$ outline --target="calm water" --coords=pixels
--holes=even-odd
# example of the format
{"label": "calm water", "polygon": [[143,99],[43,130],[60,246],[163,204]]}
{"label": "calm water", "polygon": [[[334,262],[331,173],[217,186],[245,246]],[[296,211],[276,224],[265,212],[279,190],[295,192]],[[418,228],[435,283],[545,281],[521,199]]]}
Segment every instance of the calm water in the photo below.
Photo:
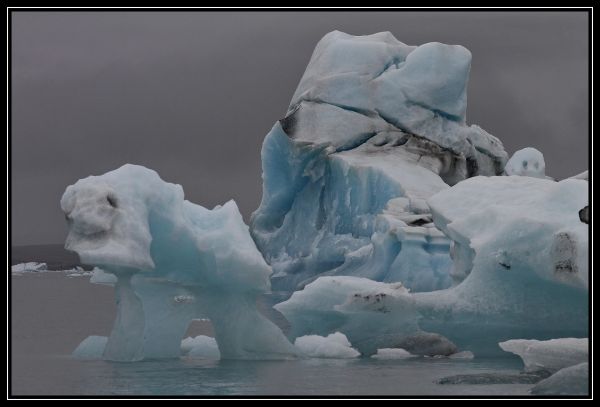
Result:
{"label": "calm water", "polygon": [[367,359],[349,360],[335,360],[317,359],[290,361],[215,361],[193,359],[168,361],[147,361],[135,363],[114,363],[102,361],[77,361],[65,356],[54,356],[27,362],[45,366],[29,375],[13,377],[13,394],[141,395],[444,395],[477,395],[526,394],[531,385],[517,384],[483,385],[479,384],[441,385],[434,383],[437,379],[458,374],[497,373],[517,373],[521,363],[513,360],[488,360],[458,361],[425,359],[396,361],[376,361]]}
{"label": "calm water", "polygon": [[[532,384],[454,384],[442,385],[435,383],[439,378],[461,374],[500,373],[517,374],[523,366],[518,358],[459,360],[440,359],[376,360],[366,358],[349,360],[315,359],[288,361],[214,361],[191,359],[129,363],[116,363],[101,361],[81,361],[72,359],[69,354],[87,335],[108,335],[115,313],[112,288],[90,284],[85,276],[70,278],[58,273],[31,274],[11,277],[11,368],[12,394],[17,395],[504,395],[525,395]],[[209,334],[205,327],[197,326],[187,332],[192,335]]]}

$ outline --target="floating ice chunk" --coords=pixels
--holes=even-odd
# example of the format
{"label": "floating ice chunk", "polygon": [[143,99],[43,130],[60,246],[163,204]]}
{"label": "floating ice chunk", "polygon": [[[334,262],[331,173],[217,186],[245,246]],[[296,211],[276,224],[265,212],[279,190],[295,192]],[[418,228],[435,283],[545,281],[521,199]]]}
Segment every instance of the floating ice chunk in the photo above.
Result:
{"label": "floating ice chunk", "polygon": [[27,263],[22,263],[11,266],[11,272],[14,273],[37,272],[48,271],[47,265],[46,263],[30,262],[25,262]]}
{"label": "floating ice chunk", "polygon": [[555,373],[551,376],[539,382],[530,390],[530,394],[537,395],[589,395],[589,364],[586,362],[564,368]]}
{"label": "floating ice chunk", "polygon": [[[270,290],[269,277],[271,272],[250,236],[234,201],[210,210],[185,200],[181,186],[163,182],[155,171],[134,165],[127,165],[103,175],[80,180],[67,188],[60,202],[70,227],[66,247],[77,252],[84,263],[96,265],[116,277],[117,316],[104,353],[106,360],[133,361],[148,358],[179,357],[181,340],[191,320],[198,318],[209,318],[213,324],[222,358],[252,359],[293,357],[297,352],[278,327],[259,313],[256,304],[257,296]],[[175,301],[193,296],[194,301]]]}
{"label": "floating ice chunk", "polygon": [[181,343],[181,348],[182,354],[195,358],[214,359],[220,359],[220,352],[216,340],[208,336],[200,335],[195,337],[186,337]]}
{"label": "floating ice chunk", "polygon": [[[274,308],[281,312],[291,323],[290,337],[314,334],[323,336],[336,331],[343,333],[348,339],[362,354],[369,355],[375,353],[377,349],[394,347],[403,339],[417,331],[416,313],[413,299],[406,288],[399,283],[392,284],[378,283],[367,278],[349,277],[321,277],[309,284],[301,291],[296,291],[287,301],[277,304]],[[395,309],[403,311],[394,313]]]}
{"label": "floating ice chunk", "polygon": [[361,353],[354,349],[344,334],[336,332],[325,337],[316,335],[303,336],[296,338],[294,345],[305,355],[314,358],[337,358],[341,359],[348,358],[357,358]]}
{"label": "floating ice chunk", "polygon": [[101,359],[107,344],[108,338],[105,336],[89,336],[80,343],[76,349],[72,353],[73,357],[80,359]]}
{"label": "floating ice chunk", "polygon": [[377,359],[404,359],[413,358],[417,356],[412,354],[404,349],[400,348],[385,348],[381,349],[378,349],[376,354],[375,354],[370,357]]}
{"label": "floating ice chunk", "polygon": [[505,171],[506,175],[513,175],[526,176],[540,178],[545,178],[545,161],[542,153],[534,148],[528,147],[515,152],[513,155],[508,161],[505,167]]}
{"label": "floating ice chunk", "polygon": [[98,267],[94,267],[92,271],[92,275],[90,279],[90,283],[96,284],[109,285],[113,286],[117,283],[117,278],[114,274],[106,272]]}
{"label": "floating ice chunk", "polygon": [[513,353],[522,358],[526,371],[544,370],[555,372],[566,367],[581,363],[588,360],[588,344],[589,342],[587,338],[562,338],[543,341],[535,340],[515,339],[499,343],[499,345],[504,351]]}
{"label": "floating ice chunk", "polygon": [[451,359],[462,359],[469,360],[474,358],[475,357],[473,353],[470,351],[462,351],[449,355],[448,357]]}

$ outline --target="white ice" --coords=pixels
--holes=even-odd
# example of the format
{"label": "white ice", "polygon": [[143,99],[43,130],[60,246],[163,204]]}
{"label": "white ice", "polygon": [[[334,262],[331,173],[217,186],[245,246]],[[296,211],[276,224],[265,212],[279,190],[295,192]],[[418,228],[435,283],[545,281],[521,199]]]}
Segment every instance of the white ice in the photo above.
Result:
{"label": "white ice", "polygon": [[513,353],[519,356],[523,361],[526,371],[544,370],[554,372],[564,368],[588,361],[588,338],[561,338],[543,341],[535,340],[515,339],[499,343],[499,345],[504,351]]}
{"label": "white ice", "polygon": [[383,349],[378,349],[376,354],[370,356],[375,359],[404,359],[413,358],[417,356],[401,348],[381,348]]}
{"label": "white ice", "polygon": [[220,352],[216,340],[212,337],[201,335],[185,338],[181,343],[181,350],[183,355],[193,358],[212,359],[220,359]]}
{"label": "white ice", "polygon": [[344,334],[338,332],[334,332],[326,337],[315,335],[304,336],[296,338],[294,344],[304,355],[313,358],[334,358],[338,359],[355,358],[360,356],[360,352],[354,349]]}
{"label": "white ice", "polygon": [[546,178],[545,171],[545,161],[542,153],[536,149],[531,147],[529,147],[516,151],[506,163],[505,170],[506,175],[514,175],[527,176],[539,178]]}

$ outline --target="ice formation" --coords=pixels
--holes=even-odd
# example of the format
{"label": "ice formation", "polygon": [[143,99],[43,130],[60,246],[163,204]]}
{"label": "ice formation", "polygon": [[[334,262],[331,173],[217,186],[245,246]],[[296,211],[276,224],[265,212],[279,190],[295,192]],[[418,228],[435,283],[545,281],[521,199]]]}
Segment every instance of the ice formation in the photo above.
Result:
{"label": "ice formation", "polygon": [[564,368],[588,361],[588,338],[562,338],[543,341],[533,340],[515,339],[499,343],[499,345],[504,351],[513,353],[519,356],[523,361],[526,371],[545,370],[551,372],[555,372]]}
{"label": "ice formation", "polygon": [[529,147],[516,151],[506,163],[505,170],[506,175],[514,175],[527,176],[541,178],[546,178],[545,173],[545,161],[542,153],[536,149],[531,147]]}
{"label": "ice formation", "polygon": [[[402,44],[389,33],[355,37],[335,30],[318,43],[286,113],[265,137],[262,148],[263,196],[259,207],[253,214],[249,231],[233,201],[210,210],[184,200],[182,187],[162,181],[155,172],[130,164],[98,177],[88,177],[67,188],[61,202],[70,230],[65,247],[78,252],[83,262],[102,268],[93,274],[93,282],[115,285],[118,306],[117,321],[102,353],[105,359],[126,361],[204,353],[216,344],[221,358],[266,358],[388,355],[406,353],[427,356],[470,357],[501,353],[498,343],[513,338],[587,337],[588,333],[588,184],[583,175],[557,182],[546,179],[543,155],[532,147],[516,152],[509,162],[501,142],[476,125],[466,125],[466,91],[472,55],[462,47],[429,42],[418,47]],[[288,335],[296,347],[257,308],[257,298],[271,289],[284,301],[274,306],[291,324]],[[182,339],[191,320],[205,317],[213,322],[216,343],[204,337]],[[96,353],[102,341],[92,336],[81,344],[80,355]]]}
{"label": "ice formation", "polygon": [[220,359],[220,352],[216,340],[211,337],[203,335],[185,338],[181,343],[181,350],[183,355],[193,358],[212,359]]}
{"label": "ice formation", "polygon": [[435,223],[453,242],[454,267],[452,273],[456,287],[430,292],[411,293],[399,283],[387,284],[354,277],[321,277],[275,307],[292,323],[291,335],[324,334],[337,330],[347,335],[352,344],[365,354],[373,353],[377,348],[400,347],[417,353],[400,344],[412,335],[437,334],[463,349],[467,349],[480,356],[499,353],[497,342],[517,337],[544,339],[570,336],[587,337],[588,299],[588,226],[578,220],[578,210],[588,202],[586,181],[569,179],[559,182],[529,177],[502,176],[498,177],[474,177],[436,194],[428,201]]}
{"label": "ice formation", "polygon": [[127,165],[103,175],[85,178],[67,188],[60,202],[69,226],[66,248],[77,252],[84,263],[96,265],[117,278],[115,288],[118,310],[115,322],[104,351],[104,358],[119,361],[132,361],[148,358],[179,357],[180,342],[191,320],[197,318],[209,318],[212,322],[222,358],[278,358],[294,356],[297,352],[278,327],[258,312],[256,305],[257,296],[268,291],[271,271],[252,240],[235,203],[231,201],[210,210],[185,200],[181,186],[163,182],[155,172],[140,166]]}
{"label": "ice formation", "polygon": [[536,395],[589,395],[589,373],[590,371],[589,364],[586,362],[564,368],[560,370],[551,376],[537,383],[530,391],[531,394]]}
{"label": "ice formation", "polygon": [[299,289],[321,275],[351,275],[387,282],[403,281],[404,285],[414,291],[428,291],[451,286],[449,240],[434,227],[426,199],[453,184],[473,175],[496,175],[503,171],[507,156],[500,141],[477,126],[465,125],[466,93],[471,57],[470,52],[461,46],[428,43],[418,47],[405,45],[386,32],[365,36],[354,36],[336,31],[328,34],[318,43],[292,100],[285,118],[276,123],[264,141],[262,151],[263,179],[263,196],[261,204],[251,218],[251,233],[274,272],[272,279],[274,290],[289,291]]}
{"label": "ice formation", "polygon": [[400,348],[385,348],[377,350],[376,354],[370,356],[375,359],[406,359],[415,357],[417,355],[414,355],[404,349]]}
{"label": "ice formation", "polygon": [[21,263],[11,266],[11,273],[40,272],[48,271],[47,263],[30,262]]}
{"label": "ice formation", "polygon": [[334,332],[326,337],[315,335],[304,336],[296,338],[294,344],[302,353],[305,356],[313,358],[333,358],[338,359],[355,358],[360,356],[360,352],[354,349],[344,334],[338,332]]}

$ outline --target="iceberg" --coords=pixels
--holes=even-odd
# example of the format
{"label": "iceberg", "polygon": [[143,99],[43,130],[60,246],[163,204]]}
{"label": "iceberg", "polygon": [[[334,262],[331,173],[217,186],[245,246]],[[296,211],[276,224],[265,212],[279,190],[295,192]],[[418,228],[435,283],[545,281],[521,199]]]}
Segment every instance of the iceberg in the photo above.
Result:
{"label": "iceberg", "polygon": [[378,359],[387,359],[391,360],[400,359],[406,359],[416,357],[416,355],[414,355],[404,349],[400,348],[385,348],[377,350],[376,354],[372,355],[371,358]]}
{"label": "iceberg", "polygon": [[181,186],[164,182],[156,172],[140,166],[125,165],[101,176],[90,176],[68,187],[60,202],[70,229],[64,247],[78,253],[82,262],[100,267],[106,274],[94,273],[96,279],[106,283],[110,275],[116,276],[115,288],[117,316],[103,354],[104,359],[118,361],[133,361],[149,358],[179,357],[182,337],[192,319],[209,318],[213,324],[222,359],[284,358],[295,357],[297,351],[278,328],[258,311],[256,302],[259,295],[269,291],[271,270],[257,249],[235,203],[230,201],[211,210],[185,200]]}
{"label": "iceberg", "polygon": [[417,47],[405,45],[386,32],[365,36],[355,36],[335,31],[324,36],[317,45],[289,106],[286,116],[275,124],[264,140],[261,153],[263,172],[263,198],[250,223],[252,237],[274,271],[272,279],[273,289],[285,297],[321,276],[357,276],[385,282],[401,281],[413,291],[432,291],[452,286],[450,240],[436,229],[426,201],[429,197],[471,176],[502,174],[507,157],[501,142],[479,127],[466,125],[466,93],[471,57],[470,52],[461,46],[430,43]]}
{"label": "iceberg", "polygon": [[562,338],[543,341],[533,340],[515,339],[499,343],[500,348],[507,352],[513,353],[522,358],[526,371],[545,370],[551,372],[556,372],[561,369],[588,361],[588,338]]}
{"label": "iceberg", "polygon": [[21,263],[11,266],[11,273],[17,274],[21,273],[34,272],[44,272],[48,271],[47,263],[29,262]]}
{"label": "iceberg", "polygon": [[372,354],[379,348],[400,347],[416,353],[401,344],[412,337],[417,337],[416,343],[427,343],[428,334],[439,334],[439,343],[453,343],[460,349],[468,349],[478,356],[497,355],[501,352],[496,343],[517,337],[547,339],[559,337],[587,337],[588,299],[588,226],[578,220],[578,209],[588,204],[587,181],[569,179],[558,182],[531,177],[513,176],[472,177],[440,192],[428,200],[435,225],[453,242],[455,287],[429,292],[410,292],[400,283],[384,283],[350,276],[321,277],[297,291],[287,300],[275,306],[292,324],[290,336],[314,334],[325,335],[336,330],[345,334],[355,347],[365,354]]}

